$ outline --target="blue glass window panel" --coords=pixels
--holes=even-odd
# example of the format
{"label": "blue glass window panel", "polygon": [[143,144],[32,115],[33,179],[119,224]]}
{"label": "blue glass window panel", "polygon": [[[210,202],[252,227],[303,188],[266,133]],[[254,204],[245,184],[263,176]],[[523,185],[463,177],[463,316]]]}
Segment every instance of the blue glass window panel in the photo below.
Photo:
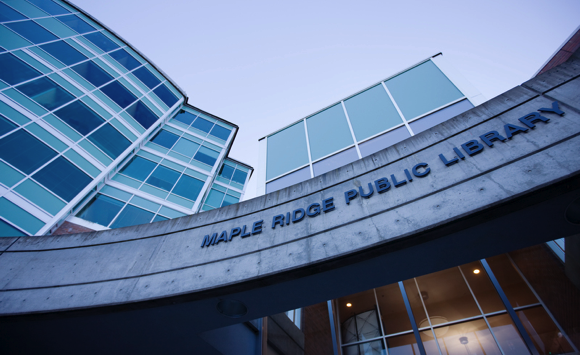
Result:
{"label": "blue glass window panel", "polygon": [[200,117],[199,117],[193,122],[192,127],[196,128],[204,132],[209,133],[211,129],[214,125],[215,124],[211,122],[204,119]]}
{"label": "blue glass window panel", "polygon": [[113,77],[106,72],[100,67],[92,61],[86,61],[71,68],[96,87],[98,87],[114,79]]}
{"label": "blue glass window panel", "polygon": [[206,147],[202,146],[201,146],[198,151],[195,155],[195,159],[201,162],[209,165],[212,166],[215,164],[216,160],[219,155],[219,153]]}
{"label": "blue glass window panel", "polygon": [[21,129],[5,137],[0,140],[0,157],[25,173],[30,174],[58,154],[46,145],[22,129]]}
{"label": "blue glass window panel", "polygon": [[72,65],[88,58],[84,55],[65,42],[63,41],[57,41],[39,46],[40,48],[47,52],[57,59],[63,63],[67,65]]}
{"label": "blue glass window panel", "polygon": [[171,149],[171,148],[179,138],[180,137],[176,135],[165,130],[162,130],[156,134],[151,140],[153,142],[169,149]]}
{"label": "blue glass window panel", "polygon": [[79,218],[105,226],[108,226],[124,205],[125,203],[107,196],[97,194],[77,215]]}
{"label": "blue glass window panel", "polygon": [[112,57],[127,69],[132,70],[136,68],[142,64],[132,56],[126,51],[123,49],[121,49],[110,53],[111,58]]}
{"label": "blue glass window panel", "polygon": [[153,90],[153,91],[168,107],[172,107],[178,100],[178,98],[164,85],[160,85],[160,86]]}
{"label": "blue glass window panel", "polygon": [[137,207],[131,205],[127,205],[112,224],[110,228],[118,228],[136,225],[150,223],[154,215],[153,213],[147,211]]}
{"label": "blue glass window panel", "polygon": [[46,12],[52,15],[58,15],[70,13],[69,11],[61,6],[50,0],[27,0],[32,3]]}
{"label": "blue glass window panel", "polygon": [[237,169],[234,174],[232,180],[233,181],[243,185],[244,184],[245,184],[247,176],[247,173],[241,170]]}
{"label": "blue glass window panel", "polygon": [[103,118],[102,118],[80,101],[78,100],[54,112],[54,114],[84,136],[92,131],[104,122]]}
{"label": "blue glass window panel", "polygon": [[179,195],[194,201],[197,199],[204,185],[204,182],[186,175],[182,175],[181,179],[179,181],[176,185],[172,193]]}
{"label": "blue glass window panel", "polygon": [[221,207],[222,207],[237,203],[239,202],[239,198],[232,196],[226,194],[222,203]]}
{"label": "blue glass window panel", "polygon": [[94,33],[90,33],[83,36],[105,52],[108,52],[117,48],[119,48],[119,45],[118,45],[106,36],[100,32],[96,32]]}
{"label": "blue glass window panel", "polygon": [[37,181],[60,197],[66,201],[70,201],[88,185],[92,180],[91,178],[63,157],[59,157],[53,161],[32,176]]}
{"label": "blue glass window panel", "polygon": [[16,11],[10,7],[0,2],[0,22],[10,21],[23,20],[28,18]]}
{"label": "blue glass window panel", "polygon": [[227,140],[231,132],[230,130],[220,126],[216,124],[210,132],[210,135],[212,135],[225,141]]}
{"label": "blue glass window panel", "polygon": [[192,114],[189,112],[183,110],[174,118],[177,120],[187,125],[191,125],[191,124],[195,119],[196,115]]}
{"label": "blue glass window panel", "polygon": [[76,98],[66,91],[57,84],[45,77],[43,77],[30,82],[26,83],[19,86],[16,88],[32,99],[44,107],[49,110],[53,110]]}
{"label": "blue glass window panel", "polygon": [[380,84],[344,101],[356,139],[359,141],[391,128],[403,122],[383,86]]}
{"label": "blue glass window panel", "polygon": [[205,203],[214,207],[221,207],[221,204],[225,193],[219,191],[214,189],[211,189],[207,199]]}
{"label": "blue glass window panel", "polygon": [[175,184],[180,175],[180,173],[174,170],[165,167],[159,164],[155,170],[149,177],[146,182],[149,184],[167,191],[170,191]]}
{"label": "blue glass window panel", "polygon": [[395,101],[401,110],[406,119],[409,120],[447,104],[464,96],[453,84],[436,66],[432,61],[428,61],[401,74],[385,82]]}
{"label": "blue glass window panel", "polygon": [[10,28],[23,37],[32,42],[36,44],[52,41],[58,39],[58,37],[48,31],[41,26],[34,22],[29,20],[20,22],[6,23],[5,25]]}
{"label": "blue glass window panel", "polygon": [[109,124],[105,124],[87,138],[92,142],[105,153],[111,158],[115,159],[122,153],[130,146],[131,142],[127,139],[112,126]]}
{"label": "blue glass window panel", "polygon": [[200,146],[199,144],[193,142],[183,138],[181,138],[172,150],[187,156],[191,158],[193,156]]}
{"label": "blue glass window panel", "polygon": [[[25,236],[27,235],[0,219],[0,237],[14,237]],[[1,8],[0,11],[2,11]]]}
{"label": "blue glass window panel", "polygon": [[219,175],[229,180],[231,180],[235,169],[232,167],[224,164],[220,170]]}
{"label": "blue glass window panel", "polygon": [[164,221],[164,220],[168,220],[169,219],[160,215],[157,215],[153,220],[153,222]]}
{"label": "blue glass window panel", "polygon": [[146,85],[151,89],[158,85],[161,81],[154,75],[145,67],[143,67],[134,71],[133,74]]}
{"label": "blue glass window panel", "polygon": [[11,53],[8,53],[0,55],[0,79],[1,79],[11,85],[15,85],[21,82],[29,80],[42,75],[41,73],[30,66],[12,54]]}
{"label": "blue glass window panel", "polygon": [[155,123],[159,119],[142,101],[137,101],[135,104],[125,110],[130,114],[130,115],[146,129]]}
{"label": "blue glass window panel", "polygon": [[76,15],[70,15],[66,16],[62,16],[57,18],[59,20],[75,31],[80,34],[95,31],[95,28],[90,25]]}
{"label": "blue glass window panel", "polygon": [[354,143],[343,108],[341,104],[337,104],[313,116],[307,118],[308,134],[312,161],[332,153]]}
{"label": "blue glass window panel", "polygon": [[118,82],[114,81],[100,89],[101,91],[107,95],[111,99],[121,107],[125,108],[135,101],[137,99],[131,92]]}
{"label": "blue glass window panel", "polygon": [[267,138],[268,151],[267,154],[267,170],[266,174],[268,180],[283,174],[287,172],[309,163],[305,132],[304,127],[304,122],[301,121]]}
{"label": "blue glass window panel", "polygon": [[124,166],[120,172],[121,173],[141,181],[145,180],[157,165],[157,164],[151,161],[138,156],[134,156],[128,164]]}
{"label": "blue glass window panel", "polygon": [[1,136],[17,128],[18,126],[13,123],[6,118],[2,115],[0,115],[0,136]]}

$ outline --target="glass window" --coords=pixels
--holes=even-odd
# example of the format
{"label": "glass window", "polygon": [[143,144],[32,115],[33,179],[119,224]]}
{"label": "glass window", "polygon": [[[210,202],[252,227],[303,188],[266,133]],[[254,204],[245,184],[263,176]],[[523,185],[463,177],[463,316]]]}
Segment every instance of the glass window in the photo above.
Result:
{"label": "glass window", "polygon": [[[0,218],[0,237],[10,237],[27,236],[24,233],[2,220]],[[1,12],[3,10],[1,9],[0,9]]]}
{"label": "glass window", "polygon": [[502,314],[497,316],[489,317],[487,319],[492,330],[499,344],[504,351],[505,354],[516,355],[529,355],[530,353],[513,322],[508,314]]}
{"label": "glass window", "polygon": [[172,192],[173,193],[184,197],[194,201],[198,198],[199,194],[203,188],[204,182],[186,175],[182,175]]}
{"label": "glass window", "polygon": [[409,330],[412,330],[412,328],[398,283],[387,285],[376,289],[376,293],[385,335],[397,333]]}
{"label": "glass window", "polygon": [[543,307],[539,306],[518,311],[517,314],[527,332],[541,355],[573,353],[573,349],[548,314]]}
{"label": "glass window", "polygon": [[53,161],[42,169],[32,176],[33,178],[66,201],[70,201],[88,185],[93,180],[88,176],[63,157],[59,157]]}
{"label": "glass window", "polygon": [[58,154],[46,145],[22,129],[21,129],[1,139],[0,140],[0,157],[25,173],[30,174]]}
{"label": "glass window", "polygon": [[15,85],[21,82],[29,80],[42,75],[41,73],[30,66],[9,52],[4,54],[0,55],[0,79],[1,79],[11,85]]}
{"label": "glass window", "polygon": [[176,182],[180,175],[180,173],[172,169],[167,168],[161,165],[158,165],[154,172],[150,175],[146,182],[149,184],[167,191],[170,191]]}
{"label": "glass window", "polygon": [[80,133],[84,135],[88,134],[104,122],[102,118],[80,101],[77,100],[53,113]]}
{"label": "glass window", "polygon": [[167,220],[169,219],[160,215],[159,215],[155,216],[155,217],[152,222],[155,222]]}
{"label": "glass window", "polygon": [[133,94],[117,81],[114,81],[105,86],[100,89],[105,94],[122,108],[124,108],[128,106],[132,103],[137,99]]}
{"label": "glass window", "polygon": [[420,353],[414,333],[407,334],[393,337],[386,338],[389,354],[396,355],[415,355]]}
{"label": "glass window", "polygon": [[210,132],[210,134],[225,141],[226,140],[227,140],[231,132],[231,131],[227,129],[216,124],[215,124],[213,128]]}
{"label": "glass window", "polygon": [[84,55],[65,42],[63,41],[58,41],[42,45],[39,47],[41,48],[63,63],[69,66],[84,60],[88,58]]}
{"label": "glass window", "polygon": [[138,101],[130,107],[126,109],[129,114],[146,129],[155,123],[159,119],[142,101]]}
{"label": "glass window", "polygon": [[16,88],[32,99],[44,107],[49,110],[53,110],[76,98],[73,96],[57,84],[45,77],[43,77],[30,82],[26,83],[19,86]]}
{"label": "glass window", "polygon": [[223,192],[216,190],[212,188],[209,193],[205,203],[209,205],[217,208],[221,206],[222,201],[225,195]]}
{"label": "glass window", "polygon": [[343,148],[354,143],[341,104],[337,104],[332,107],[306,119],[312,160],[320,158]]}
{"label": "glass window", "polygon": [[406,119],[410,120],[418,116],[447,104],[463,96],[463,95],[453,84],[437,67],[431,60],[428,61],[397,76],[385,82],[395,101],[401,110]]}
{"label": "glass window", "polygon": [[237,203],[239,202],[239,198],[237,197],[232,196],[228,194],[226,194],[222,203],[221,207],[222,207]]}
{"label": "glass window", "polygon": [[152,213],[137,207],[131,205],[127,205],[119,215],[110,228],[118,228],[136,225],[150,223],[155,213]]}
{"label": "glass window", "polygon": [[142,64],[132,56],[126,51],[124,49],[120,49],[118,50],[110,53],[111,58],[112,57],[122,65],[128,70],[132,70],[136,68]]}
{"label": "glass window", "polygon": [[80,34],[90,32],[96,30],[93,27],[77,16],[70,14],[72,15],[63,16],[56,18]]}
{"label": "glass window", "polygon": [[[483,319],[470,321],[443,327],[435,328],[435,335],[437,336],[439,345],[443,353],[451,355],[467,354],[496,355],[500,355],[501,353],[486,323]],[[433,338],[433,332],[425,332],[428,338]]]}
{"label": "glass window", "polygon": [[221,176],[229,180],[231,180],[235,169],[229,165],[223,164],[219,172],[219,176]]}
{"label": "glass window", "polygon": [[10,7],[0,2],[0,22],[10,21],[23,20],[28,18],[24,16]]}
{"label": "glass window", "polygon": [[422,327],[418,325],[428,320],[427,319],[426,314],[421,300],[422,296],[417,289],[415,282],[415,279],[404,280],[403,282],[412,311],[416,322],[419,327]]}
{"label": "glass window", "polygon": [[191,158],[196,152],[200,146],[200,145],[184,138],[181,138],[173,148],[172,150],[187,156]]}
{"label": "glass window", "polygon": [[486,259],[496,278],[504,292],[509,300],[512,307],[517,307],[531,304],[538,303],[537,299],[511,263],[508,257],[505,254]]}
{"label": "glass window", "polygon": [[78,217],[91,222],[97,223],[104,226],[108,226],[124,205],[126,203],[98,193],[77,215]]}
{"label": "glass window", "polygon": [[209,133],[211,129],[214,125],[214,123],[208,121],[200,117],[199,117],[193,122],[192,127],[196,128],[206,133]]}
{"label": "glass window", "polygon": [[58,39],[58,37],[48,31],[41,26],[34,22],[29,20],[29,21],[6,23],[5,25],[23,37],[32,42],[36,44],[52,41]]}
{"label": "glass window", "polygon": [[206,147],[202,146],[201,146],[196,154],[195,153],[194,159],[195,159],[201,162],[209,165],[212,166],[214,165],[219,155],[219,152],[217,152]]}
{"label": "glass window", "polygon": [[114,42],[102,33],[100,32],[89,33],[83,36],[105,52],[107,52],[120,47]]}
{"label": "glass window", "polygon": [[141,181],[145,180],[157,165],[157,164],[151,161],[138,156],[134,156],[129,163],[124,166],[120,171],[120,173],[131,177]]}
{"label": "glass window", "polygon": [[378,85],[344,101],[348,114],[356,139],[359,141],[381,132],[402,123],[402,119],[381,84]]}
{"label": "glass window", "polygon": [[337,299],[341,329],[342,342],[347,343],[369,339],[379,336],[381,336],[380,326],[376,306],[374,291],[373,289]]}
{"label": "glass window", "polygon": [[387,355],[382,340],[376,340],[370,342],[349,346],[343,348],[345,355]]}
{"label": "glass window", "polygon": [[287,172],[309,163],[304,126],[303,120],[267,138],[268,151],[267,152],[267,164],[266,179],[268,180]]}
{"label": "glass window", "polygon": [[71,68],[80,75],[96,87],[98,87],[112,80],[114,78],[106,72],[100,67],[92,61],[86,61]]}
{"label": "glass window", "polygon": [[0,136],[1,136],[17,128],[18,126],[13,123],[7,119],[7,118],[2,115],[0,115]]}
{"label": "glass window", "polygon": [[127,139],[112,126],[109,124],[105,124],[100,128],[89,136],[88,139],[109,156],[114,159],[115,159],[122,153],[130,146],[131,142]]}
{"label": "glass window", "polygon": [[243,185],[245,182],[247,177],[247,173],[241,170],[237,169],[236,170],[233,176],[232,181],[236,182]]}
{"label": "glass window", "polygon": [[133,72],[134,75],[146,85],[151,89],[158,85],[161,81],[154,75],[145,67],[141,67]]}
{"label": "glass window", "polygon": [[27,0],[37,6],[46,12],[52,15],[57,15],[66,14],[70,12],[61,6],[50,0]]}
{"label": "glass window", "polygon": [[505,308],[487,274],[479,261],[478,261],[463,265],[460,267],[467,280],[470,287],[474,294],[476,299],[484,313],[489,313],[504,310]]}
{"label": "glass window", "polygon": [[171,148],[179,138],[180,137],[176,135],[165,130],[161,130],[150,140],[153,142],[169,149],[171,149]]}
{"label": "glass window", "polygon": [[178,98],[164,85],[160,85],[160,86],[156,88],[153,92],[169,107],[172,107],[178,100]]}
{"label": "glass window", "polygon": [[175,116],[175,119],[187,125],[191,125],[191,124],[195,119],[196,117],[197,116],[189,112],[182,110],[181,110],[178,115]]}

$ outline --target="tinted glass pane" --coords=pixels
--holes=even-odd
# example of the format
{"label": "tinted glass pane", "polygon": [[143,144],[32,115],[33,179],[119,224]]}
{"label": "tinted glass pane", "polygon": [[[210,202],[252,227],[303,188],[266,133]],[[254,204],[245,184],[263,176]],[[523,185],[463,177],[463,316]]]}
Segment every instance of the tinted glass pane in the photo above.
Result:
{"label": "tinted glass pane", "polygon": [[52,15],[59,15],[68,13],[70,12],[61,6],[50,0],[27,0],[37,6],[46,12]]}
{"label": "tinted glass pane", "polygon": [[370,290],[347,296],[341,298],[337,300],[339,311],[342,337],[343,343],[348,343],[356,341],[360,341],[376,337],[381,335],[380,330],[380,325],[378,321],[374,291]]}
{"label": "tinted glass pane", "polygon": [[64,16],[58,17],[58,21],[59,20],[80,34],[93,31],[96,29],[94,28],[88,24],[83,20],[77,16],[75,15],[67,15],[69,16]]}
{"label": "tinted glass pane", "polygon": [[231,131],[227,129],[216,124],[210,132],[210,134],[223,140],[227,140],[231,132]]}
{"label": "tinted glass pane", "polygon": [[63,157],[59,157],[31,177],[62,198],[66,201],[70,201],[92,181],[92,179]]}
{"label": "tinted glass pane", "polygon": [[131,92],[118,82],[116,80],[100,89],[104,93],[116,103],[121,107],[124,108],[128,106],[132,103],[137,99]]}
{"label": "tinted glass pane", "polygon": [[500,255],[486,259],[489,265],[510,302],[513,308],[530,304],[538,303],[537,299],[520,275],[513,266],[506,255]]}
{"label": "tinted glass pane", "polygon": [[42,45],[41,48],[50,54],[54,57],[62,62],[67,65],[71,65],[87,59],[87,57],[75,49],[64,41],[59,41]]}
{"label": "tinted glass pane", "polygon": [[0,157],[6,161],[27,174],[31,173],[58,154],[46,145],[22,129],[21,129],[5,137],[0,140]]}
{"label": "tinted glass pane", "polygon": [[164,130],[162,130],[156,134],[151,140],[153,142],[169,149],[171,149],[171,148],[179,138],[178,136],[174,134]]}
{"label": "tinted glass pane", "polygon": [[153,162],[138,156],[134,156],[128,164],[124,166],[120,172],[121,173],[141,181],[143,181],[146,179],[156,166],[157,164]]}
{"label": "tinted glass pane", "polygon": [[142,101],[138,101],[126,110],[129,114],[139,122],[143,127],[148,128],[158,120],[158,118]]}
{"label": "tinted glass pane", "polygon": [[48,31],[41,26],[32,21],[24,21],[22,22],[6,23],[5,25],[13,30],[19,34],[23,37],[36,44],[42,43],[58,39],[58,37]]}
{"label": "tinted glass pane", "polygon": [[173,149],[175,151],[185,155],[189,157],[193,157],[193,156],[199,147],[200,145],[198,144],[183,138],[181,138],[178,142]]}
{"label": "tinted glass pane", "polygon": [[381,314],[381,318],[383,323],[383,327],[385,334],[392,334],[405,331],[412,329],[411,323],[409,319],[399,287],[397,283],[384,286],[376,289],[377,298]]}
{"label": "tinted glass pane", "polygon": [[397,355],[413,355],[420,354],[420,352],[416,342],[416,339],[413,333],[403,335],[394,337],[390,337],[386,339],[388,348],[390,354]]}
{"label": "tinted glass pane", "polygon": [[133,74],[146,85],[151,89],[156,86],[160,83],[159,79],[154,75],[147,69],[147,68],[143,67],[134,71]]}
{"label": "tinted glass pane", "polygon": [[386,355],[386,351],[385,351],[383,342],[380,340],[370,342],[342,348],[344,349],[344,355]]}
{"label": "tinted glass pane", "polygon": [[106,124],[88,137],[88,139],[92,142],[104,152],[109,156],[114,159],[118,157],[125,149],[129,147],[130,141],[109,124]]}
{"label": "tinted glass pane", "polygon": [[237,203],[238,201],[239,203],[239,198],[229,195],[226,194],[222,203],[222,207]]}
{"label": "tinted glass pane", "polygon": [[231,180],[232,176],[233,176],[234,168],[230,166],[224,164],[221,168],[219,174],[221,176],[229,180]]}
{"label": "tinted glass pane", "polygon": [[168,220],[169,219],[160,215],[157,215],[153,220],[153,222]]}
{"label": "tinted glass pane", "polygon": [[154,214],[142,209],[131,205],[127,205],[119,215],[115,221],[111,226],[111,228],[118,228],[148,223],[150,222]]}
{"label": "tinted glass pane", "polygon": [[543,307],[535,307],[518,311],[517,314],[526,329],[536,348],[541,355],[573,353],[574,349],[570,345]]}
{"label": "tinted glass pane", "polygon": [[13,123],[4,117],[5,116],[0,115],[0,136],[5,134],[12,130],[16,129],[18,126]]}
{"label": "tinted glass pane", "polygon": [[496,291],[487,274],[479,261],[478,261],[463,265],[460,267],[468,283],[484,313],[489,313],[499,311],[505,309],[504,305]]}
{"label": "tinted glass pane", "polygon": [[275,177],[309,163],[305,132],[304,127],[304,123],[301,121],[296,124],[285,129],[267,138],[268,149],[267,156],[267,172],[266,170],[267,179],[271,179]]}
{"label": "tinted glass pane", "polygon": [[409,120],[453,101],[464,96],[436,66],[432,61],[428,61],[385,82],[395,101],[401,110],[405,118]]}
{"label": "tinted glass pane", "polygon": [[[501,353],[486,323],[483,319],[479,319],[471,321],[452,325],[448,327],[440,328],[436,328],[435,331],[442,353],[447,354],[465,354],[500,355]],[[432,333],[427,332],[427,337],[433,338]]]}
{"label": "tinted glass pane", "polygon": [[215,190],[216,189],[211,189],[207,199],[205,203],[216,208],[221,206],[222,201],[225,195],[223,192]]}
{"label": "tinted glass pane", "polygon": [[525,343],[521,337],[516,327],[508,314],[503,314],[496,316],[487,318],[491,328],[499,344],[503,349],[505,354],[516,355],[529,355],[530,353]]}
{"label": "tinted glass pane", "polygon": [[113,219],[125,204],[124,202],[99,194],[98,193],[77,215],[77,217],[105,226],[108,226]]}
{"label": "tinted glass pane", "polygon": [[243,185],[245,182],[247,175],[247,173],[238,169],[237,169],[234,174],[232,179],[233,181]]}
{"label": "tinted glass pane", "polygon": [[98,87],[112,80],[114,78],[106,72],[100,67],[92,61],[88,61],[72,67],[72,69],[92,84],[97,87]]}
{"label": "tinted glass pane", "polygon": [[121,49],[110,53],[110,55],[128,70],[132,70],[137,67],[141,65],[141,63],[132,56],[126,51],[123,49]]}
{"label": "tinted glass pane", "polygon": [[175,118],[175,119],[188,125],[190,125],[195,119],[196,115],[190,113],[182,110]]}
{"label": "tinted glass pane", "polygon": [[23,20],[27,18],[18,12],[14,10],[10,7],[0,2],[0,21],[5,22],[3,21],[8,21]]}
{"label": "tinted glass pane", "polygon": [[208,121],[200,117],[198,117],[194,122],[192,125],[192,127],[196,128],[204,132],[209,133],[211,129],[214,125],[214,123]]}
{"label": "tinted glass pane", "polygon": [[16,88],[44,107],[49,110],[55,109],[73,100],[75,97],[66,91],[57,84],[45,77],[43,77],[36,80],[23,84]]}
{"label": "tinted glass pane", "polygon": [[24,81],[32,79],[41,75],[42,74],[15,56],[10,53],[7,53],[0,55],[0,79],[1,79],[9,84],[14,85]]}
{"label": "tinted glass pane", "polygon": [[172,107],[178,100],[178,99],[165,85],[161,85],[154,90],[154,92],[168,107]]}
{"label": "tinted glass pane", "polygon": [[19,230],[13,227],[4,221],[0,219],[0,237],[11,237],[22,236],[26,236],[26,234],[25,234]]}
{"label": "tinted glass pane", "polygon": [[76,130],[83,135],[88,134],[101,124],[104,120],[84,104],[77,100],[53,113]]}
{"label": "tinted glass pane", "polygon": [[208,148],[207,147],[201,146],[196,154],[194,158],[199,161],[209,165],[212,166],[215,164],[216,160],[219,155],[219,153]]}
{"label": "tinted glass pane", "polygon": [[114,42],[106,36],[100,32],[94,32],[96,33],[91,33],[83,36],[105,52],[107,52],[120,47]]}
{"label": "tinted glass pane", "polygon": [[327,155],[354,143],[343,110],[342,105],[338,104],[334,106],[308,118],[307,117],[308,134],[312,159],[315,160]]}
{"label": "tinted glass pane", "polygon": [[146,181],[147,183],[165,190],[170,191],[173,186],[181,174],[176,171],[163,166],[159,165]]}
{"label": "tinted glass pane", "polygon": [[173,193],[184,197],[194,201],[197,199],[202,188],[203,188],[204,182],[186,175],[182,175],[182,176],[172,192]]}

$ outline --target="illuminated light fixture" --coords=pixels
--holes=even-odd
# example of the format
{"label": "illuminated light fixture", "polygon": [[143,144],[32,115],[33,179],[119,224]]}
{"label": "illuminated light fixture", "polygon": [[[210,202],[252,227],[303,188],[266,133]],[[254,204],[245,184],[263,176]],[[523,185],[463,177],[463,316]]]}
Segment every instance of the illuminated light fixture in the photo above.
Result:
{"label": "illuminated light fixture", "polygon": [[473,271],[474,274],[479,274],[480,272],[480,270],[478,269],[476,269],[474,270]]}
{"label": "illuminated light fixture", "polygon": [[347,303],[346,305],[347,307],[351,307],[353,305],[351,303]]}

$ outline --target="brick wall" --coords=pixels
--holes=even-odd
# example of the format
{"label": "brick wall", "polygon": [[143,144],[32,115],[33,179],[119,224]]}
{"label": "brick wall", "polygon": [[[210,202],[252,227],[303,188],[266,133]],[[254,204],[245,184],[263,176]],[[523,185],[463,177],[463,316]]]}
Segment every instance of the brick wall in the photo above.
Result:
{"label": "brick wall", "polygon": [[86,232],[90,232],[94,231],[94,230],[66,221],[55,231],[55,232],[50,235],[60,235],[73,234]]}
{"label": "brick wall", "polygon": [[324,355],[333,354],[332,338],[327,302],[321,303],[306,307],[303,308],[302,321],[302,328],[305,337],[304,346],[304,355]]}

